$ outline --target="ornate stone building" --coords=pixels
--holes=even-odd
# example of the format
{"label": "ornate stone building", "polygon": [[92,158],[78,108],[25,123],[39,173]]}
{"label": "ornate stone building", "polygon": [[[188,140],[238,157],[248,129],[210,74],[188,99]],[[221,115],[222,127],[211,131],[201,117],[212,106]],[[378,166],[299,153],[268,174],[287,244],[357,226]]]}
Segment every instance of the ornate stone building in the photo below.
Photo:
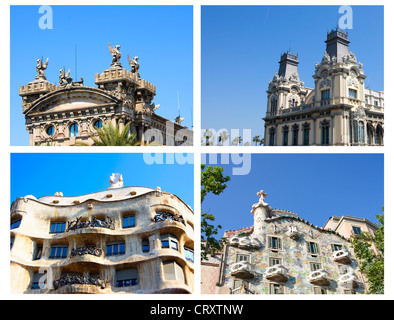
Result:
{"label": "ornate stone building", "polygon": [[108,44],[110,52],[113,57],[111,67],[100,74],[95,75],[96,88],[85,86],[82,79],[78,82],[74,82],[70,76],[70,71],[60,70],[59,81],[57,85],[46,80],[45,70],[48,66],[48,59],[44,63],[42,59],[37,60],[37,75],[35,80],[24,86],[20,86],[19,93],[22,98],[22,111],[25,116],[26,128],[30,133],[30,146],[57,145],[93,144],[91,137],[97,135],[96,129],[111,121],[115,127],[117,123],[122,131],[126,123],[130,123],[130,133],[135,132],[142,145],[154,141],[160,144],[167,145],[193,145],[193,132],[180,124],[184,120],[179,115],[173,122],[156,114],[157,105],[153,102],[156,91],[155,86],[140,77],[138,57],[128,58],[131,70],[124,69],[121,64],[120,45],[113,48]]}
{"label": "ornate stone building", "polygon": [[365,75],[363,69],[363,64],[357,61],[355,54],[349,50],[348,34],[340,30],[336,29],[327,34],[326,50],[320,63],[315,63],[314,88],[308,88],[304,86],[304,82],[300,80],[298,72],[298,56],[288,52],[281,56],[279,71],[275,73],[273,80],[269,82],[267,93],[267,112],[264,118],[265,124],[265,146],[294,146],[305,145],[324,146],[328,145],[345,146],[383,145],[384,127],[384,93],[365,88]]}
{"label": "ornate stone building", "polygon": [[18,198],[11,205],[11,293],[46,293],[50,294],[75,293],[192,293],[194,286],[194,214],[190,207],[175,195],[164,191],[141,187],[123,187],[122,175],[114,174],[110,177],[111,185],[107,190],[69,198],[58,192],[53,196],[45,196],[37,199],[33,196]]}
{"label": "ornate stone building", "polygon": [[354,294],[363,293],[366,288],[365,280],[359,271],[357,262],[350,246],[350,240],[342,235],[339,231],[348,230],[349,225],[346,221],[351,221],[351,226],[366,232],[373,229],[373,224],[364,220],[349,217],[341,219],[337,217],[330,218],[325,228],[315,226],[294,213],[284,210],[271,208],[265,201],[265,193],[261,190],[258,195],[260,199],[252,208],[251,212],[254,216],[254,226],[225,232],[224,237],[227,241],[221,252],[206,261],[202,261],[202,294]]}

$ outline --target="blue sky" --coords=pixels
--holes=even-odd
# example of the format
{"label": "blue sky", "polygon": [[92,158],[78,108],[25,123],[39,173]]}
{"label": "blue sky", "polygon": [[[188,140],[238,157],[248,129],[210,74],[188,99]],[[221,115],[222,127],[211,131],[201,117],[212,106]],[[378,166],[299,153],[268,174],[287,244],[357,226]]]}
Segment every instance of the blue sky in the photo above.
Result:
{"label": "blue sky", "polygon": [[[141,153],[122,153],[118,154],[108,153],[11,153],[11,203],[18,197],[23,197],[27,195],[32,195],[38,198],[44,196],[53,195],[57,192],[63,192],[63,196],[77,196],[104,190],[110,186],[109,177],[114,173],[122,174],[125,186],[141,186],[156,189],[159,185],[162,190],[176,195],[194,209],[194,170],[192,164],[178,164],[175,160],[173,165],[164,159],[163,164],[146,164]],[[173,179],[179,176],[183,179]]]}
{"label": "blue sky", "polygon": [[[203,129],[239,129],[242,136],[242,129],[252,129],[252,137],[256,135],[264,136],[264,122],[260,119],[265,116],[266,110],[268,81],[272,79],[278,68],[281,54],[289,50],[299,55],[299,74],[306,87],[314,87],[314,65],[322,59],[325,49],[327,32],[336,27],[342,14],[338,13],[339,6],[203,6],[201,10],[202,21],[201,40],[201,69],[201,105],[202,113],[201,120]],[[353,6],[353,29],[349,31],[350,49],[363,64],[366,77],[365,86],[378,91],[384,90],[383,83],[383,51],[384,35],[383,6]]]}
{"label": "blue sky", "polygon": [[202,211],[212,213],[216,219],[215,224],[223,227],[220,236],[222,236],[224,230],[235,230],[253,225],[253,216],[250,212],[253,204],[258,202],[257,192],[263,190],[267,193],[266,202],[273,208],[283,209],[296,213],[304,219],[322,228],[329,217],[347,215],[361,218],[365,218],[377,224],[375,215],[381,213],[381,209],[384,204],[384,159],[382,154],[253,154],[251,160],[251,172],[247,175],[232,175],[233,164],[221,165],[219,160],[217,165],[224,168],[224,175],[229,175],[232,179],[227,183],[227,187],[221,195],[217,196],[210,194],[206,197],[202,206]]}
{"label": "blue sky", "polygon": [[[156,95],[154,102],[161,105],[156,112],[160,115],[172,120],[178,115],[178,95],[181,114],[185,119],[182,124],[190,128],[192,124],[193,90],[193,6],[53,6],[53,29],[39,29],[39,6],[11,6],[10,31],[11,81],[10,86],[11,116],[10,137],[11,145],[28,145],[29,141],[28,133],[25,129],[25,121],[22,112],[22,101],[19,95],[19,86],[34,81],[36,73],[35,68],[37,58],[49,58],[49,64],[46,73],[48,81],[58,84],[59,70],[64,67],[71,70],[71,76],[76,81],[83,77],[85,85],[97,87],[94,82],[95,75],[110,67],[112,59],[108,49],[108,42],[112,46],[121,45],[121,62],[124,68],[129,69],[127,54],[133,57],[138,55],[140,66],[139,73],[143,79],[156,85]],[[75,71],[75,46],[77,50],[77,79]]]}

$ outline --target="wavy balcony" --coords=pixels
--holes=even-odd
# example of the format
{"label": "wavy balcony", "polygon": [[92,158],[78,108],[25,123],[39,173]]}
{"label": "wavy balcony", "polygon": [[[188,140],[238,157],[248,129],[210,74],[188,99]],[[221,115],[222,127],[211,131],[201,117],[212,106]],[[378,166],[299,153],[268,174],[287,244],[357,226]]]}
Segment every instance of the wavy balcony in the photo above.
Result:
{"label": "wavy balcony", "polygon": [[261,246],[261,244],[259,240],[255,238],[243,237],[242,237],[235,236],[230,239],[230,246],[242,248],[240,249],[259,249]]}
{"label": "wavy balcony", "polygon": [[341,249],[343,250],[338,250],[333,252],[332,257],[333,261],[343,264],[349,264],[352,262],[349,251],[345,249]]}
{"label": "wavy balcony", "polygon": [[358,278],[352,271],[341,276],[338,280],[339,286],[340,286],[347,289],[355,289],[359,287]]}
{"label": "wavy balcony", "polygon": [[282,282],[287,282],[289,278],[288,271],[284,266],[280,265],[276,265],[269,267],[266,271],[264,275],[266,279],[272,281],[279,282],[284,283]]}
{"label": "wavy balcony", "polygon": [[241,261],[232,265],[230,271],[231,276],[243,279],[249,279],[254,277],[253,271],[252,270],[252,266],[249,262],[245,261]]}
{"label": "wavy balcony", "polygon": [[310,273],[309,278],[309,282],[312,284],[320,286],[326,286],[330,284],[330,280],[328,276],[328,272],[327,271],[323,269],[319,269]]}

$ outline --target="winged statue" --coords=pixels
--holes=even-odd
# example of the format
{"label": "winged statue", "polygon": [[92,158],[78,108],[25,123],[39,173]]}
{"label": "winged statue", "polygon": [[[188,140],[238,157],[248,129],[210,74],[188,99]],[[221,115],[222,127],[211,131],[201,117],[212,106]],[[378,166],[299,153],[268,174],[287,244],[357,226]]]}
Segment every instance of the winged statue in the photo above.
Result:
{"label": "winged statue", "polygon": [[46,80],[45,71],[46,67],[47,68],[49,60],[49,57],[43,64],[43,59],[41,58],[42,59],[37,59],[37,63],[36,68],[37,73],[38,73],[36,77],[37,80],[40,79]]}
{"label": "winged statue", "polygon": [[136,73],[138,76],[139,78],[139,74],[138,72],[139,68],[139,64],[138,61],[139,57],[130,58],[129,54],[128,57],[128,59],[130,67],[131,67],[131,71],[132,73]]}
{"label": "winged statue", "polygon": [[121,66],[120,61],[121,56],[120,49],[120,45],[115,45],[115,48],[112,48],[109,42],[108,45],[108,46],[110,53],[113,57],[111,66]]}
{"label": "winged statue", "polygon": [[66,73],[64,68],[60,70],[59,81],[59,85],[61,86],[65,86],[71,83],[72,83],[72,78],[70,76],[70,68],[67,73]]}

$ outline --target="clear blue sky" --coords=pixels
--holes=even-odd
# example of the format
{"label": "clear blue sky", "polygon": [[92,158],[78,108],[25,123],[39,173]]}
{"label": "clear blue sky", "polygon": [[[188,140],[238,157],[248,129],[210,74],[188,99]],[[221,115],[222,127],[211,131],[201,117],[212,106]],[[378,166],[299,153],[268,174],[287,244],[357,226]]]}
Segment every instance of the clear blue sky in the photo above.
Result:
{"label": "clear blue sky", "polygon": [[227,183],[227,187],[221,195],[217,196],[210,194],[206,197],[202,206],[203,211],[212,213],[216,219],[215,224],[223,227],[220,237],[224,230],[235,230],[253,225],[253,216],[250,212],[253,204],[258,202],[257,191],[264,190],[267,194],[266,202],[273,208],[283,209],[296,213],[302,218],[322,228],[329,217],[347,215],[362,218],[366,218],[377,224],[375,215],[381,213],[381,209],[384,204],[384,159],[382,154],[252,154],[251,169],[249,175],[232,175],[233,165],[221,165],[219,160],[219,166],[224,168],[224,175],[229,175],[232,179]]}
{"label": "clear blue sky", "polygon": [[23,197],[27,195],[32,195],[38,198],[44,196],[53,195],[57,192],[63,192],[63,196],[77,196],[104,190],[110,186],[109,177],[114,173],[122,174],[125,187],[132,186],[140,186],[155,189],[160,186],[162,190],[176,195],[194,209],[194,170],[192,164],[170,164],[166,161],[162,164],[149,165],[145,163],[142,154],[138,153],[60,153],[11,153],[11,203],[18,197]]}
{"label": "clear blue sky", "polygon": [[[193,90],[193,6],[53,6],[53,30],[41,30],[38,24],[40,17],[39,6],[11,6],[11,38],[10,42],[11,70],[10,96],[11,104],[11,118],[10,135],[11,145],[28,145],[29,141],[28,133],[25,129],[25,121],[22,112],[22,101],[19,95],[19,86],[34,81],[36,73],[35,67],[37,58],[49,58],[49,64],[46,73],[48,81],[58,84],[59,70],[64,67],[71,70],[71,76],[76,80],[83,76],[85,85],[97,87],[94,82],[95,74],[109,68],[112,60],[108,47],[108,41],[112,46],[121,45],[121,62],[124,68],[130,70],[127,59],[127,55],[139,57],[141,77],[157,86],[154,102],[161,105],[156,112],[160,115],[172,120],[178,115],[178,92],[181,114],[185,119],[182,124],[190,128],[192,124]],[[75,79],[75,45],[77,49],[77,79]]]}
{"label": "clear blue sky", "polygon": [[[264,122],[260,119],[265,116],[266,110],[268,81],[272,79],[279,66],[280,55],[289,50],[299,55],[299,75],[305,86],[314,88],[314,64],[321,61],[325,50],[327,32],[336,27],[341,16],[338,12],[339,6],[203,6],[201,12],[202,20],[201,43],[202,53],[201,89],[202,113],[201,120],[203,129],[241,129],[252,129],[252,137],[256,135],[264,136]],[[366,86],[379,91],[384,90],[383,83],[384,77],[383,73],[384,35],[383,6],[353,6],[353,29],[349,31],[350,49],[363,64],[366,76]]]}

